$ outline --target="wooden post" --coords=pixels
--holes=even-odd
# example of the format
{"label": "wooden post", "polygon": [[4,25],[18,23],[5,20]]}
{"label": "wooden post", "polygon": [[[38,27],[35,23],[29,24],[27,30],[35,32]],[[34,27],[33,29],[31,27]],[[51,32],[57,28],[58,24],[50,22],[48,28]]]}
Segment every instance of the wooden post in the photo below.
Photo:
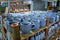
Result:
{"label": "wooden post", "polygon": [[50,26],[49,25],[50,18],[48,17],[46,17],[46,26]]}
{"label": "wooden post", "polygon": [[20,40],[20,35],[19,24],[18,23],[14,23],[12,24],[11,25],[12,28],[13,40]]}
{"label": "wooden post", "polygon": [[60,13],[59,15],[59,22],[60,20]]}
{"label": "wooden post", "polygon": [[45,32],[45,36],[44,40],[46,40],[47,36],[48,36],[48,34],[49,22],[50,18],[48,17],[46,17],[46,26],[44,30]]}
{"label": "wooden post", "polygon": [[[58,24],[59,28],[59,32],[60,30],[60,24]],[[60,35],[60,32],[59,33]]]}

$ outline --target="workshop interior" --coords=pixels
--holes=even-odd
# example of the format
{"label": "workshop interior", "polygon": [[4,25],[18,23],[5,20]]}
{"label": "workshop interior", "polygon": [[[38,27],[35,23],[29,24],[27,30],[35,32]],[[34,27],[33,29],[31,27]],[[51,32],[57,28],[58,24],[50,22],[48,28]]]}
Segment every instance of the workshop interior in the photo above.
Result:
{"label": "workshop interior", "polygon": [[0,40],[60,40],[60,0],[0,0]]}

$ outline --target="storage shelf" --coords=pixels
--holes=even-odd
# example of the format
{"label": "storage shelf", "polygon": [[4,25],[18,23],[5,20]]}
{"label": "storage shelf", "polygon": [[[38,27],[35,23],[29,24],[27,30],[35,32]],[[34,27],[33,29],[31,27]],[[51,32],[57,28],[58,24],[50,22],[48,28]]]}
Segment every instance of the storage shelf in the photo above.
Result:
{"label": "storage shelf", "polygon": [[[38,30],[34,31],[29,31],[31,32],[27,34],[23,34],[20,30],[20,34],[21,40],[23,40],[32,36],[33,35],[34,35],[40,32],[45,29],[46,29],[46,27],[49,29],[49,27],[53,25],[58,22],[60,21],[56,21],[54,22],[53,23],[48,25],[48,27],[46,26],[45,28],[39,28]],[[13,34],[8,31],[6,27],[5,28],[7,31],[11,36],[12,38],[13,36]]]}
{"label": "storage shelf", "polygon": [[[46,28],[47,26],[44,28],[40,28],[36,31],[30,31],[30,33],[28,34],[23,34],[21,33],[20,37],[21,35],[21,40],[23,40],[32,36],[32,35],[36,35],[34,34],[38,33]],[[48,28],[58,22],[60,21],[57,21],[51,24],[49,24]]]}
{"label": "storage shelf", "polygon": [[41,28],[36,31],[30,31],[30,33],[28,34],[23,34],[21,33],[20,37],[21,35],[21,40],[25,39],[31,36],[36,34],[37,33],[38,33],[44,29],[46,28]]}

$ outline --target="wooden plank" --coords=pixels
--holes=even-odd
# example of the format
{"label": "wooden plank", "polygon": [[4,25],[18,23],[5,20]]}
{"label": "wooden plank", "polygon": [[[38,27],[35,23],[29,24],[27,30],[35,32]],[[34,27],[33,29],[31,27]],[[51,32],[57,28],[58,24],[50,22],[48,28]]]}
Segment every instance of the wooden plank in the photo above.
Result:
{"label": "wooden plank", "polygon": [[50,24],[48,28],[49,28],[56,23],[60,21],[59,20],[57,21],[56,21],[51,24]]}
{"label": "wooden plank", "polygon": [[38,33],[44,29],[45,28],[41,28],[36,31],[30,31],[30,33],[28,34],[23,34],[19,35],[21,36],[21,40],[25,39],[31,36],[36,34],[37,33]]}

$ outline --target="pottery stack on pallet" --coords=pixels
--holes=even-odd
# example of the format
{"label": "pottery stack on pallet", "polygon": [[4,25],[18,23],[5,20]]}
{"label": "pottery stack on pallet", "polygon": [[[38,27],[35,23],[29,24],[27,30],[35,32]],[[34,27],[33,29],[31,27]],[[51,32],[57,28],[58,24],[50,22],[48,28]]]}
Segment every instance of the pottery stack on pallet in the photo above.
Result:
{"label": "pottery stack on pallet", "polygon": [[[12,23],[18,23],[20,26],[19,28],[21,32],[24,34],[28,34],[32,30],[32,31],[35,31],[38,30],[39,28],[44,28],[46,26],[46,17],[49,17],[50,18],[50,23],[52,23],[56,21],[59,20],[59,17],[56,12],[49,11],[48,13],[47,11],[33,11],[33,12],[21,12],[21,13],[15,13],[15,14],[10,13],[10,14],[7,14],[6,18],[4,19],[4,24],[5,24],[5,26],[11,34],[12,33],[12,28],[11,28],[11,25]],[[45,32],[44,31],[36,34],[37,34],[30,37],[30,40],[33,40],[36,39],[37,40],[38,39],[38,40],[41,40],[44,36],[45,35]],[[51,26],[51,28],[49,29],[49,31],[53,30],[53,29],[57,28],[57,24],[53,25],[53,27]],[[54,34],[55,32],[51,33],[51,35],[50,34],[48,35],[49,37]],[[29,38],[25,40],[28,40]],[[42,35],[42,37],[40,37]],[[49,35],[50,35],[50,36]]]}

